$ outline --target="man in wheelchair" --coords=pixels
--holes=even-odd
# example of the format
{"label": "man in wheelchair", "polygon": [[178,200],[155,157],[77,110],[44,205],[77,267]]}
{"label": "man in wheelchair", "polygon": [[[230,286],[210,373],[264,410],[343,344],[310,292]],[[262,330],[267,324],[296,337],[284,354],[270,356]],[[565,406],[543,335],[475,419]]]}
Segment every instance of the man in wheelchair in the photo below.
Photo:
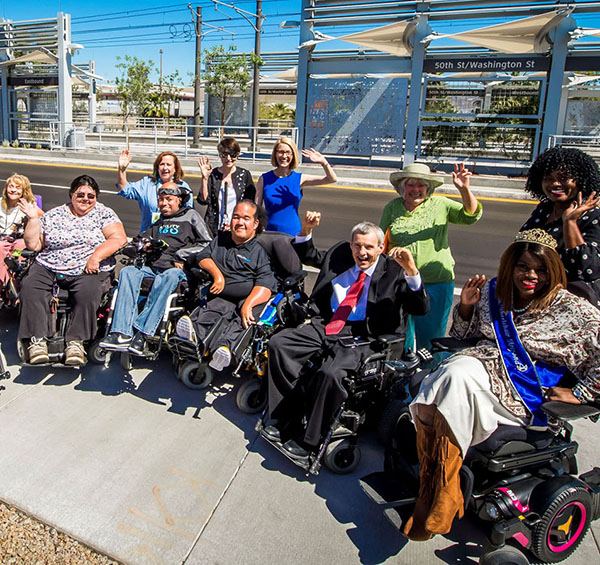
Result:
{"label": "man in wheelchair", "polygon": [[[143,355],[147,337],[154,335],[162,317],[169,296],[186,277],[184,262],[192,253],[197,252],[211,240],[207,227],[198,212],[184,205],[191,196],[190,192],[174,183],[164,183],[158,193],[158,205],[161,216],[148,229],[137,236],[132,243],[133,246],[141,245],[148,255],[144,266],[127,266],[120,271],[117,297],[110,332],[100,343],[101,348],[111,351],[128,351],[137,355]],[[137,307],[143,279],[153,279],[152,287],[141,311]]]}
{"label": "man in wheelchair", "polygon": [[260,209],[252,200],[242,200],[235,207],[232,214],[230,231],[221,231],[203,251],[195,257],[201,269],[205,270],[212,278],[208,302],[205,307],[198,307],[191,313],[190,318],[183,317],[177,325],[178,335],[188,333],[190,339],[198,341],[201,351],[213,353],[208,366],[220,372],[235,361],[236,345],[245,329],[256,322],[260,311],[278,286],[267,254],[256,238],[263,228]]}
{"label": "man in wheelchair", "polygon": [[348,395],[342,381],[349,371],[355,370],[364,356],[370,353],[367,337],[395,333],[403,330],[403,313],[422,315],[428,311],[429,301],[410,251],[396,247],[389,256],[382,255],[384,234],[378,226],[369,222],[360,223],[352,229],[350,242],[339,242],[326,252],[316,250],[311,237],[313,228],[319,224],[320,214],[307,211],[302,223],[302,231],[296,238],[295,247],[303,263],[321,268],[310,298],[309,309],[312,315],[310,321],[296,328],[285,329],[271,339],[268,350],[268,398],[271,423],[262,429],[261,434],[270,441],[279,444],[291,459],[304,460],[319,446],[324,433]]}
{"label": "man in wheelchair", "polygon": [[[472,458],[472,446],[479,453],[495,432],[523,426],[528,432],[546,428],[548,423],[546,402],[564,406],[596,402],[600,394],[600,313],[586,301],[566,291],[565,271],[556,249],[556,241],[543,230],[535,229],[520,233],[502,256],[497,278],[487,282],[485,277],[477,275],[466,283],[454,313],[451,335],[462,339],[477,338],[477,345],[464,349],[450,358],[424,378],[410,408],[416,431],[417,452],[419,463],[419,493],[412,515],[403,528],[404,534],[411,540],[426,540],[437,534],[449,533],[455,517],[462,517],[464,504],[459,472],[467,455]],[[534,551],[539,555],[551,555],[553,561],[574,550],[582,537],[580,525],[591,518],[581,509],[581,519],[558,521],[562,541],[553,541],[551,528],[541,536]],[[535,500],[513,501],[523,515]],[[568,371],[575,379],[575,384],[566,384],[564,378]],[[547,552],[541,548],[544,542],[556,548]],[[538,463],[535,454],[520,458]],[[566,461],[566,473],[577,472]]]}

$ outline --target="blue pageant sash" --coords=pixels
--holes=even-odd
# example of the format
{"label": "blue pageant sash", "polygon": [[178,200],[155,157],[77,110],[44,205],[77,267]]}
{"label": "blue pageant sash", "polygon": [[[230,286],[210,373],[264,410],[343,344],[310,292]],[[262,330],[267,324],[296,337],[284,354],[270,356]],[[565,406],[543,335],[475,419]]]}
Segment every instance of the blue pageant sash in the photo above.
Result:
{"label": "blue pageant sash", "polygon": [[520,340],[518,333],[513,321],[512,311],[504,312],[501,303],[497,300],[495,292],[496,284],[496,278],[489,281],[489,308],[498,347],[501,353],[503,363],[509,377],[516,391],[533,416],[529,426],[542,427],[547,426],[547,416],[540,408],[543,401],[543,388],[555,386],[567,371],[566,367],[554,367],[539,361],[535,366]]}

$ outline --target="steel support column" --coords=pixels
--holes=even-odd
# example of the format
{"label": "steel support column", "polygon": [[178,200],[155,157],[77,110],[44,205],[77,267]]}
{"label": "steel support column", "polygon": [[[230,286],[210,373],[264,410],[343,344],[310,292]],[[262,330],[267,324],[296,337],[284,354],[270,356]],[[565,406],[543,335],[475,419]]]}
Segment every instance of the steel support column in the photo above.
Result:
{"label": "steel support column", "polygon": [[420,15],[413,38],[413,50],[411,62],[411,75],[409,89],[409,98],[406,123],[403,166],[414,162],[415,158],[419,120],[423,71],[423,66],[425,57],[426,45],[420,41],[432,32],[426,15]]}
{"label": "steel support column", "polygon": [[569,32],[576,28],[575,20],[571,17],[567,17],[553,32],[552,60],[548,77],[545,109],[540,144],[540,148],[544,149],[548,147],[550,136],[557,134],[563,130],[560,124],[562,91],[564,78],[565,66],[568,53],[568,44],[570,40]]}
{"label": "steel support column", "polygon": [[[308,94],[309,72],[309,58],[313,47],[302,47],[299,51],[298,67],[297,74],[297,89],[296,106],[295,123],[298,130],[298,145],[300,149],[304,148],[305,133],[306,107]],[[302,0],[301,9],[300,44],[313,39],[313,24],[305,21],[307,8],[309,8],[311,4],[310,0]]]}
{"label": "steel support column", "polygon": [[71,41],[70,14],[65,14],[61,12],[57,13],[58,28],[58,48],[57,52],[58,60],[58,98],[59,142],[62,147],[67,146],[67,134],[72,127],[72,87],[71,64],[71,56],[70,47]]}

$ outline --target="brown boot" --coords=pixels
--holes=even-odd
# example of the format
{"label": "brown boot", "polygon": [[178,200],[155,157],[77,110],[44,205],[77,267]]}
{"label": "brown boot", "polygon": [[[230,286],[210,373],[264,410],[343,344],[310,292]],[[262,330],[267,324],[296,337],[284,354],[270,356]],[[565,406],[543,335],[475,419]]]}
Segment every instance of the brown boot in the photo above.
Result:
{"label": "brown boot", "polygon": [[404,525],[403,532],[408,539],[415,541],[425,541],[431,538],[433,535],[424,528],[425,521],[429,514],[432,498],[432,484],[435,462],[433,459],[433,450],[435,441],[434,430],[432,426],[428,426],[424,424],[417,418],[415,425],[417,432],[417,452],[420,466],[419,475],[419,494],[412,515]]}
{"label": "brown boot", "polygon": [[435,490],[429,515],[425,522],[425,529],[434,534],[445,534],[450,531],[455,517],[462,518],[464,511],[464,501],[460,485],[460,477],[459,472],[462,466],[463,460],[460,449],[446,421],[440,413],[436,412],[433,425],[436,436],[436,443],[434,451],[437,462],[434,479]]}

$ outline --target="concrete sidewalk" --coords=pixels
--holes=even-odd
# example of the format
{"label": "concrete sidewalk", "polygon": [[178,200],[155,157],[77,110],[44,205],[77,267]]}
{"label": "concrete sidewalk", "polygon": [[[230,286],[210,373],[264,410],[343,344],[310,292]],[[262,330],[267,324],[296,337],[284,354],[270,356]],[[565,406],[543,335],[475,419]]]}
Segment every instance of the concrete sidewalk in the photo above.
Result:
{"label": "concrete sidewalk", "polygon": [[[96,167],[114,169],[116,178],[118,152],[68,151],[54,151],[18,148],[0,147],[0,160],[17,161],[25,161],[35,163]],[[389,191],[392,195],[395,191],[389,182],[389,175],[394,169],[390,168],[335,165],[334,169],[338,177],[337,187]],[[508,177],[499,175],[482,175],[474,174],[471,183],[474,194],[482,197],[530,200],[529,196],[524,191],[525,179]],[[137,171],[151,172],[154,156],[139,154],[132,148],[132,162],[127,171],[133,173]],[[196,190],[200,173],[197,163],[197,158],[180,158],[187,179],[192,187]],[[238,161],[239,166],[250,170],[255,178],[272,168],[269,160],[258,160],[254,162],[243,158]],[[444,184],[435,191],[457,195],[457,191],[452,184],[451,174],[444,174]],[[322,174],[322,167],[309,163],[303,163],[296,169],[306,174]],[[209,156],[214,166],[220,166],[220,161],[215,153]],[[473,170],[473,165],[467,164]]]}
{"label": "concrete sidewalk", "polygon": [[[339,477],[323,469],[318,477],[307,477],[254,432],[256,417],[242,414],[235,405],[236,379],[217,377],[210,391],[189,391],[175,378],[166,353],[155,363],[139,362],[129,375],[115,361],[108,370],[91,365],[81,369],[18,368],[15,346],[16,320],[4,310],[0,314],[0,335],[12,376],[0,396],[0,427],[3,439],[0,460],[0,499],[118,560],[134,564],[204,564],[225,563],[229,565],[390,563],[395,564],[476,563],[485,537],[480,524],[469,517],[458,523],[450,535],[437,537],[426,543],[408,543],[360,489],[358,479],[369,472],[382,469],[383,455],[371,432],[361,435],[362,460],[355,473]],[[577,424],[577,435],[581,440],[579,461],[582,473],[598,463],[598,431],[589,421]],[[598,562],[600,526],[597,522],[569,563],[575,565]]]}

